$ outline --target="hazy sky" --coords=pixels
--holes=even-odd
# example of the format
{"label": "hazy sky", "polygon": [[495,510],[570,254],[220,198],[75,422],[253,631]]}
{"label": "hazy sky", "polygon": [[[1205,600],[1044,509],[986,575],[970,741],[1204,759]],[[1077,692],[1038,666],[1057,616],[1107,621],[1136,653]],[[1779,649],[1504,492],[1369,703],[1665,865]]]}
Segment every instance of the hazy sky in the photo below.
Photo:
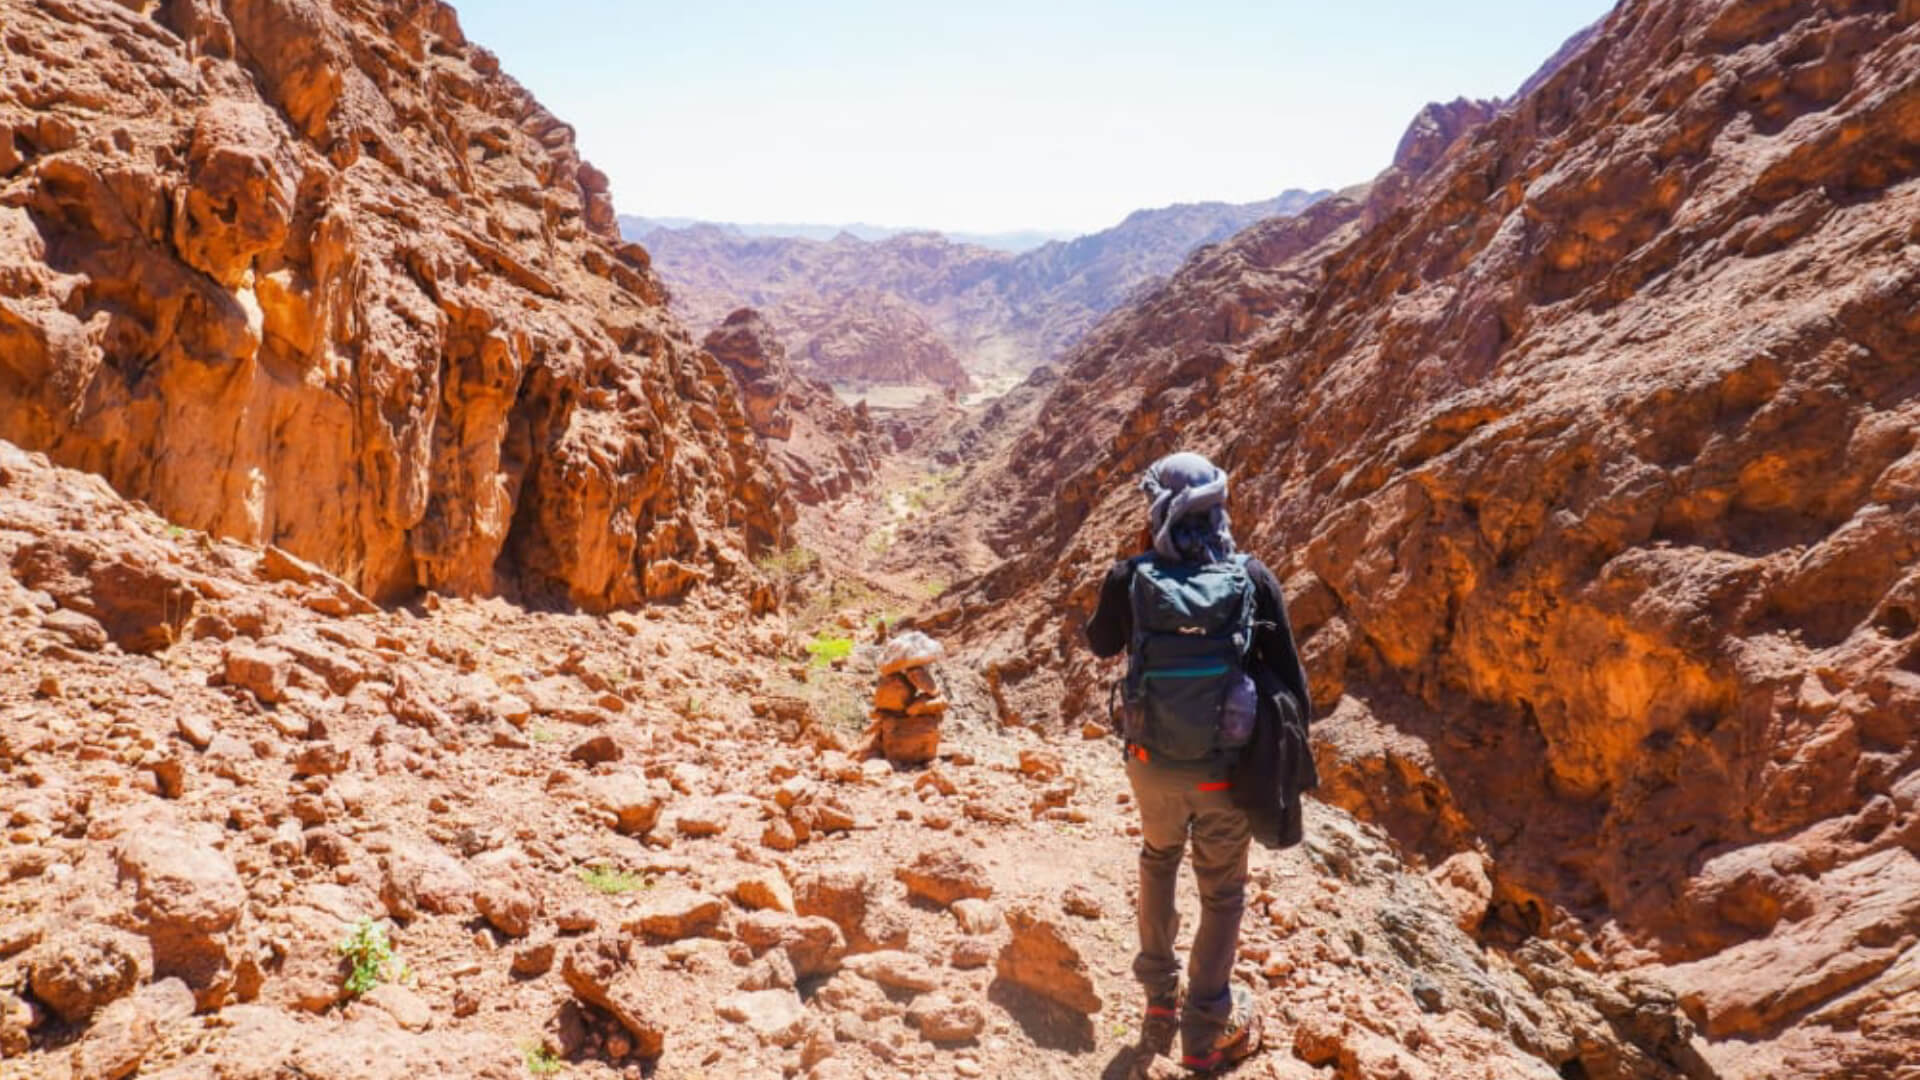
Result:
{"label": "hazy sky", "polygon": [[1028,227],[1089,232],[1137,208],[1208,199],[1253,201],[1289,188],[1338,187],[1369,178],[1386,164],[1409,119],[1426,101],[1510,94],[1569,36],[1610,9],[1608,0],[1267,0],[1017,0],[816,0],[758,3],[723,0],[455,0],[467,35],[500,55],[504,67],[577,130],[584,154],[609,174],[621,213],[751,222],[865,222],[983,231]]}

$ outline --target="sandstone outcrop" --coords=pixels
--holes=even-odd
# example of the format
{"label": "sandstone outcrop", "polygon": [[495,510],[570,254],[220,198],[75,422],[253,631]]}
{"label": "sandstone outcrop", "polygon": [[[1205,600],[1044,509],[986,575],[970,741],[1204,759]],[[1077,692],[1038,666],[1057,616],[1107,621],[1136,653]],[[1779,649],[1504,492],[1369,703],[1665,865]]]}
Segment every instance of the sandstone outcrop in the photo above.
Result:
{"label": "sandstone outcrop", "polygon": [[1715,1066],[1733,1076],[1882,1075],[1913,1055],[1920,1029],[1898,1000],[1920,931],[1908,906],[1867,899],[1911,894],[1920,655],[1920,447],[1913,360],[1920,352],[1920,87],[1913,78],[1920,14],[1911,4],[1650,3],[1624,5],[1491,118],[1471,103],[1424,115],[1383,181],[1205,251],[1138,307],[1109,319],[1077,352],[1012,459],[1032,470],[991,540],[1015,558],[954,603],[946,621],[999,655],[993,673],[1007,714],[1078,719],[1092,711],[1098,678],[1076,640],[1106,559],[1129,550],[1142,511],[1132,481],[1156,456],[1184,446],[1208,452],[1233,472],[1238,538],[1281,569],[1315,683],[1325,792],[1434,863],[1474,846],[1491,854],[1489,938],[1555,935],[1670,984],[1711,1037]]}
{"label": "sandstone outcrop", "polygon": [[[795,500],[808,506],[833,501],[872,480],[877,459],[892,443],[866,410],[847,406],[837,398],[830,385],[798,374],[789,363],[786,349],[766,319],[752,308],[735,310],[706,336],[703,347],[730,373],[737,384],[750,426]],[[787,506],[782,512],[790,523],[793,511]]]}
{"label": "sandstone outcrop", "polygon": [[619,240],[605,177],[577,155],[570,132],[461,34],[451,7],[429,0],[356,5],[265,0],[179,1],[143,10],[89,0],[45,4],[7,0],[0,126],[0,436],[95,473],[182,525],[284,550],[324,566],[378,601],[426,589],[472,596],[506,588],[596,609],[681,595],[700,582],[747,579],[749,555],[780,545],[779,493],[725,375],[673,323],[644,251]]}
{"label": "sandstone outcrop", "polygon": [[966,393],[974,384],[959,356],[915,308],[885,293],[858,290],[824,296],[816,304],[801,302],[789,304],[782,312],[795,323],[803,340],[796,353],[810,376],[828,381],[862,387],[870,385],[931,385]]}

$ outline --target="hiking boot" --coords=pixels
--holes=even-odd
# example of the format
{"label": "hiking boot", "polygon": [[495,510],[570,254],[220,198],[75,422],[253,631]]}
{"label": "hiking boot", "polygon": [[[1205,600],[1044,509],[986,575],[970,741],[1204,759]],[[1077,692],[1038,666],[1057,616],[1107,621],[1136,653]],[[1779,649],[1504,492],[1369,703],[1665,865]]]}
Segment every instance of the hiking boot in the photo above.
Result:
{"label": "hiking boot", "polygon": [[1180,993],[1176,990],[1165,994],[1149,995],[1143,1015],[1141,1045],[1158,1055],[1168,1055],[1171,1051],[1178,1028],[1181,1000]]}
{"label": "hiking boot", "polygon": [[1193,1072],[1205,1074],[1219,1072],[1245,1059],[1258,1050],[1260,1043],[1260,1022],[1251,991],[1236,985],[1231,991],[1232,1011],[1226,1026],[1216,1030],[1210,1040],[1203,1035],[1196,1037],[1198,1029],[1190,1026],[1183,1034],[1183,1050],[1182,1065]]}

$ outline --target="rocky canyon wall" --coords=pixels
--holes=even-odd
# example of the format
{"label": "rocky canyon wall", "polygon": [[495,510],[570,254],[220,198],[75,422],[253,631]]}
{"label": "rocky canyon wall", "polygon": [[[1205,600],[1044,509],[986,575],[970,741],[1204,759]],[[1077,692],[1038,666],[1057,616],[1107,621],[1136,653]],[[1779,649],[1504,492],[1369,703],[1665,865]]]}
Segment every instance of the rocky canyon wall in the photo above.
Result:
{"label": "rocky canyon wall", "polygon": [[138,10],[100,0],[3,0],[0,17],[0,436],[107,479],[181,524],[288,550],[334,569],[379,600],[424,588],[471,595],[506,588],[595,608],[681,595],[698,582],[749,576],[748,555],[782,541],[781,495],[724,371],[671,320],[644,250],[619,240],[605,177],[575,152],[572,131],[499,70],[493,55],[463,39],[451,7],[428,0],[168,0]]}
{"label": "rocky canyon wall", "polygon": [[830,385],[802,377],[793,370],[776,332],[760,312],[745,307],[731,313],[704,338],[704,347],[728,369],[738,385],[751,426],[797,502],[813,506],[842,497],[874,479],[876,460],[893,445],[892,437],[878,428],[868,410],[840,403]]}
{"label": "rocky canyon wall", "polygon": [[1237,535],[1283,570],[1315,686],[1325,798],[1388,825],[1405,849],[1435,861],[1470,848],[1492,856],[1499,902],[1480,932],[1490,940],[1551,933],[1600,964],[1645,969],[1678,989],[1727,1076],[1891,1076],[1920,1049],[1920,755],[1920,3],[1630,0],[1497,112],[1461,102],[1417,123],[1393,170],[1367,189],[1249,231],[1192,262],[1164,288],[1103,324],[1073,356],[1034,427],[978,476],[1022,462],[1028,480],[991,535],[1010,560],[942,615],[993,653],[1003,712],[1076,721],[1090,713],[1104,676],[1079,649],[1077,634],[1105,561],[1130,549],[1142,507],[1132,481],[1153,458],[1182,446],[1206,451],[1234,472]]}

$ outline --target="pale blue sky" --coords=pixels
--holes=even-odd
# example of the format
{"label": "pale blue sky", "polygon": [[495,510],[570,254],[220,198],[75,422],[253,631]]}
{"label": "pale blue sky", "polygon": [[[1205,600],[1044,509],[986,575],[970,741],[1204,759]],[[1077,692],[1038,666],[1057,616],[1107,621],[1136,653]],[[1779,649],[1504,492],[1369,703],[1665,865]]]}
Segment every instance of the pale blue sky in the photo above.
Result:
{"label": "pale blue sky", "polygon": [[577,127],[583,152],[609,174],[621,213],[752,222],[867,222],[983,231],[1030,227],[1081,232],[1105,227],[1135,208],[1209,199],[1252,201],[1291,187],[1338,187],[1368,178],[1385,165],[1408,120],[1426,101],[1511,94],[1566,38],[1610,9],[1609,0],[1376,0],[1372,2],[1186,0],[1161,2],[957,0],[938,5],[878,0],[816,0],[808,3],[455,0],[463,27],[554,112]]}

